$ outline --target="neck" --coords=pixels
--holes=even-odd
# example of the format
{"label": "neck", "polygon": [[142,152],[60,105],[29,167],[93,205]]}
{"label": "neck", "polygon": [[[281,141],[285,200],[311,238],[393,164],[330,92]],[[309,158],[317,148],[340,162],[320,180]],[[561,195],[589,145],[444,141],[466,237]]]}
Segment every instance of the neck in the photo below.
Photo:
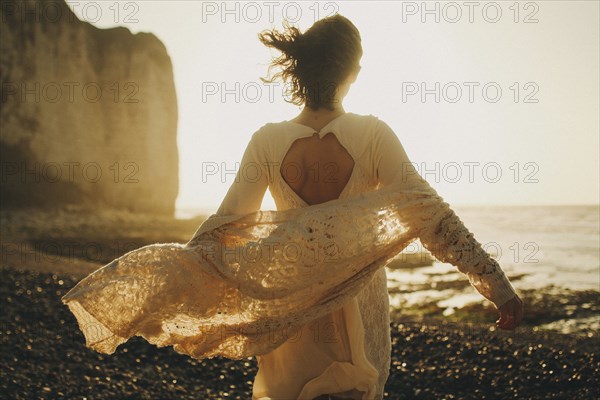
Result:
{"label": "neck", "polygon": [[302,111],[298,117],[300,118],[312,120],[324,120],[336,118],[338,116],[346,113],[341,103],[337,103],[332,110],[324,108],[319,108],[318,111],[305,106]]}

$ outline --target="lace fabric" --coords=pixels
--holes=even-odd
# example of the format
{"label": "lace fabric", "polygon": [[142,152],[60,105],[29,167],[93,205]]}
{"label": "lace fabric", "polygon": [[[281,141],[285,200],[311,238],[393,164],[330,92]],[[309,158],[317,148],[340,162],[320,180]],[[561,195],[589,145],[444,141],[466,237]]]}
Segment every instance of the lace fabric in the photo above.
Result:
{"label": "lace fabric", "polygon": [[[368,389],[379,400],[389,373],[391,346],[386,271],[382,266],[418,237],[429,251],[440,260],[457,266],[483,296],[500,306],[514,296],[515,292],[497,263],[483,249],[449,206],[414,170],[396,136],[386,124],[374,117],[349,114],[336,119],[326,129],[335,133],[355,161],[356,172],[344,190],[345,197],[310,207],[296,195],[273,170],[264,167],[258,180],[246,181],[239,174],[218,211],[204,222],[187,244],[157,244],[144,247],[124,255],[86,277],[62,298],[76,317],[88,347],[107,354],[113,353],[118,345],[137,335],[160,347],[171,345],[175,351],[198,359],[222,356],[235,359],[269,354],[309,323],[340,309],[356,298],[364,330],[364,354],[379,375],[376,387]],[[296,138],[313,132],[299,125],[282,135],[289,125],[268,124],[254,134],[242,159],[240,171],[248,164],[284,159],[282,151]],[[267,186],[271,191],[279,211],[258,211]]]}
{"label": "lace fabric", "polygon": [[277,347],[299,327],[342,306],[370,282],[379,268],[418,237],[436,257],[456,264],[481,294],[500,305],[514,295],[509,286],[499,287],[507,279],[496,263],[475,240],[458,240],[453,238],[473,238],[444,201],[432,190],[401,190],[392,186],[348,199],[340,199],[314,206],[280,211],[260,211],[241,216],[216,228],[196,235],[186,245],[170,244],[149,245],[126,254],[86,277],[62,298],[78,319],[88,346],[100,352],[112,354],[118,345],[136,334],[158,346],[173,345],[176,351],[198,359],[222,356],[235,359],[267,353]]}

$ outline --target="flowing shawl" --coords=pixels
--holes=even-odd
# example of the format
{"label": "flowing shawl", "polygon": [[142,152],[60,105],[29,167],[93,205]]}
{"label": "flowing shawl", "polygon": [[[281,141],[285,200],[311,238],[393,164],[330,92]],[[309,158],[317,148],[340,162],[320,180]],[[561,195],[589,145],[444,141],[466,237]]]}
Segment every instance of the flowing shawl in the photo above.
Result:
{"label": "flowing shawl", "polygon": [[221,356],[236,359],[268,353],[290,338],[304,325],[341,307],[369,283],[375,272],[417,238],[441,261],[451,263],[468,276],[471,283],[480,293],[498,305],[508,300],[514,293],[498,264],[481,247],[450,208],[430,186],[406,187],[406,183],[400,182],[377,190],[306,207],[277,211],[258,211],[243,215],[213,216],[203,223],[188,243],[153,244],[131,251],[95,271],[76,284],[62,299],[76,317],[88,347],[102,353],[112,354],[118,346],[134,336],[140,336],[158,347],[171,346],[179,353],[199,359]]}

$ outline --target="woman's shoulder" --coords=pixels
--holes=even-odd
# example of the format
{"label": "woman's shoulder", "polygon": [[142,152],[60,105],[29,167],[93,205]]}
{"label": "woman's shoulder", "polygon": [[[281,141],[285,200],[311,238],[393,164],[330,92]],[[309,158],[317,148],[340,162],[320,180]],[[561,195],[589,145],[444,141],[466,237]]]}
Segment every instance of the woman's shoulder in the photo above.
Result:
{"label": "woman's shoulder", "polygon": [[[362,114],[351,112],[347,112],[340,118],[338,118],[327,125],[327,129],[331,129],[343,135],[355,132],[363,135],[368,132],[373,133],[388,126],[380,118],[372,114]],[[300,124],[287,120],[279,120],[281,121],[267,122],[258,129],[254,135],[259,136],[269,141],[274,140],[288,138],[291,136],[305,135],[306,128]],[[290,135],[284,135],[287,131]]]}
{"label": "woman's shoulder", "polygon": [[378,137],[391,135],[396,136],[394,131],[389,124],[379,117],[372,114],[360,115],[356,114],[356,121],[360,121],[364,124],[362,130],[363,132],[367,131],[370,132],[373,138]]}
{"label": "woman's shoulder", "polygon": [[378,117],[372,114],[362,114],[350,112],[348,112],[348,117],[347,121],[354,123],[359,123],[371,125],[374,125],[378,123],[379,119]]}
{"label": "woman's shoulder", "polygon": [[373,137],[388,129],[389,127],[386,123],[377,116],[372,114],[367,114],[349,113],[348,117],[340,123],[340,130],[348,132],[350,134],[355,133],[355,136],[372,139]]}
{"label": "woman's shoulder", "polygon": [[384,120],[377,116],[372,114],[354,114],[356,120],[365,122],[374,126],[387,125]]}

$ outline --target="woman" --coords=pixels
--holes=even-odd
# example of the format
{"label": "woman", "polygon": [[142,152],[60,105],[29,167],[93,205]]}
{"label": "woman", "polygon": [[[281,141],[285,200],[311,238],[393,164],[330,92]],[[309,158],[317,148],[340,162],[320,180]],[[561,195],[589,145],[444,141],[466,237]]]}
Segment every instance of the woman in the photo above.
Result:
{"label": "woman", "polygon": [[[293,27],[287,27],[285,32],[270,31],[260,35],[260,40],[266,45],[283,53],[273,64],[283,69],[277,76],[289,81],[292,101],[306,106],[296,118],[270,127],[262,140],[271,142],[270,161],[280,166],[278,186],[273,190],[278,209],[318,204],[343,196],[349,197],[356,193],[375,189],[378,184],[384,185],[393,181],[402,168],[411,165],[400,143],[385,124],[372,117],[346,113],[341,103],[360,70],[359,62],[362,55],[360,35],[355,26],[346,18],[338,15],[318,21],[303,34]],[[368,398],[382,398],[383,386],[388,376],[390,347],[387,288],[384,268],[380,269],[371,283],[354,299],[339,310],[303,327],[298,339],[288,341],[270,353],[258,357],[259,370],[254,385],[254,396],[258,398],[310,398],[323,393],[337,393],[336,398],[361,399],[363,394],[369,392]],[[512,329],[520,320],[520,302],[507,284],[506,290],[513,299],[501,310],[500,326]],[[229,214],[251,211],[236,209],[237,204],[249,204],[248,190],[233,186],[220,209],[220,213]],[[315,339],[313,333],[320,327],[329,327],[328,334]],[[370,127],[377,132],[372,140],[367,140]],[[253,209],[257,207],[260,196],[256,196]],[[514,312],[516,320],[507,321]]]}
{"label": "woman", "polygon": [[[387,124],[375,117],[345,112],[342,102],[359,72],[362,53],[359,31],[347,18],[337,15],[318,21],[303,34],[288,25],[283,33],[272,30],[258,36],[264,44],[283,52],[273,65],[283,69],[273,78],[282,78],[290,83],[292,103],[306,105],[293,120],[266,124],[254,133],[243,156],[238,174],[217,212],[204,222],[187,245],[151,245],[129,253],[90,275],[62,298],[77,317],[89,347],[109,354],[130,337],[138,334],[157,346],[172,345],[176,351],[201,359],[218,355],[234,358],[256,355],[259,369],[253,385],[253,399],[381,399],[389,372],[391,349],[386,271],[381,267],[416,237],[439,259],[457,266],[481,294],[496,304],[501,316],[497,323],[501,329],[515,329],[522,317],[522,303],[495,260],[488,255],[443,200],[415,171],[398,139]],[[278,211],[258,211],[267,187],[272,192]]]}

